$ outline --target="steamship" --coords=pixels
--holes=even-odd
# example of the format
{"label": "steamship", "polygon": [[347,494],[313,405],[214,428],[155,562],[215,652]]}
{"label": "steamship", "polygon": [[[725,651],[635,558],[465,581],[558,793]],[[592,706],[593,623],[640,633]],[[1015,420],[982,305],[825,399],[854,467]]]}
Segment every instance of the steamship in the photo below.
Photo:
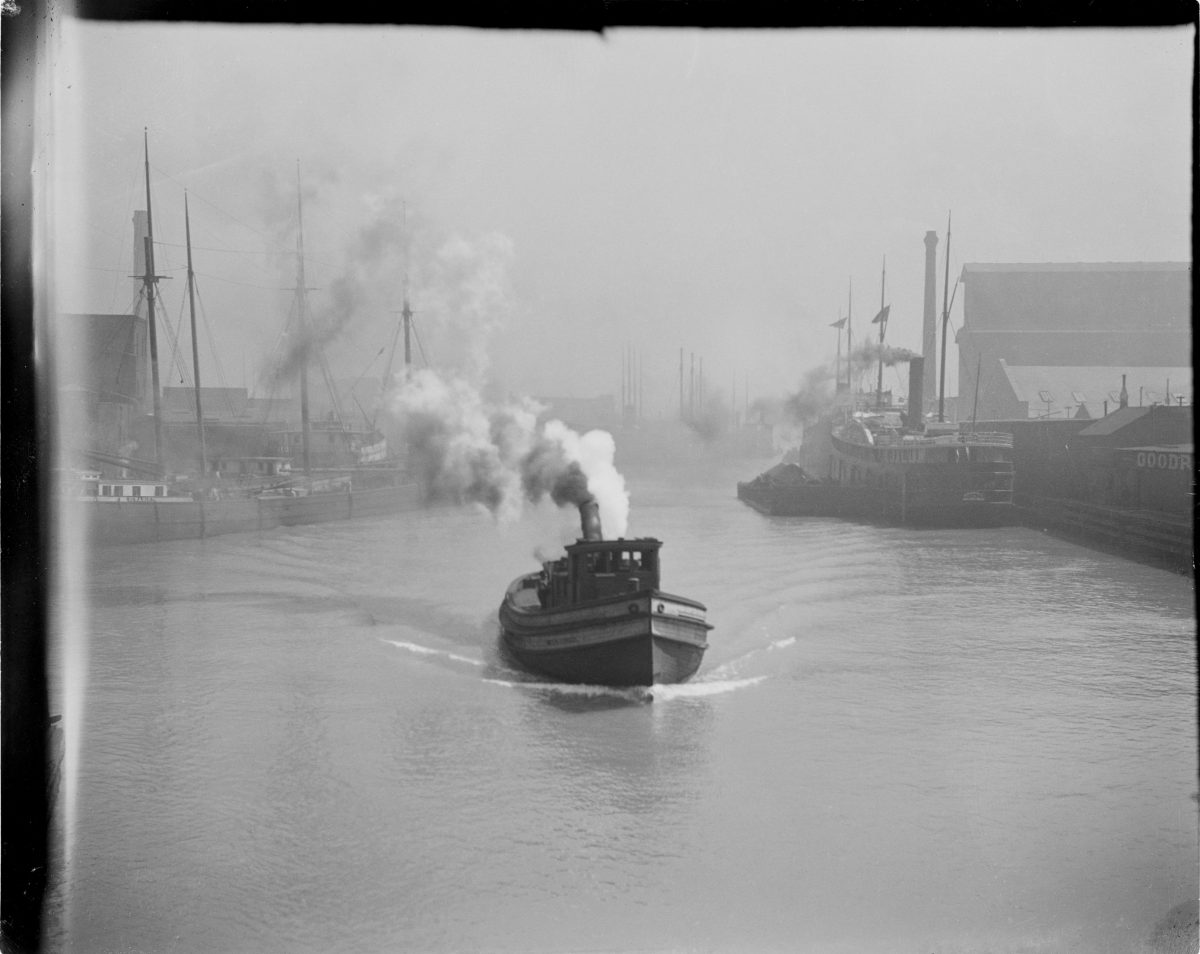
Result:
{"label": "steamship", "polygon": [[629,687],[685,682],[697,671],[707,646],[706,606],[693,600],[660,591],[659,540],[652,538],[603,540],[596,501],[592,499],[580,504],[583,537],[566,547],[566,557],[544,563],[541,571],[519,577],[508,587],[499,610],[503,646],[525,669],[568,683]]}
{"label": "steamship", "polygon": [[832,429],[831,479],[848,491],[868,494],[869,508],[879,517],[912,524],[969,527],[1002,525],[1013,520],[1012,496],[1014,475],[1011,434],[966,430],[946,432],[904,428],[885,414],[855,415]]}
{"label": "steamship", "polygon": [[[977,431],[974,426],[930,423],[894,408],[854,412],[845,407],[841,420],[826,419],[806,436],[806,459],[819,461],[820,478],[787,461],[738,486],[738,497],[759,511],[773,515],[830,516],[949,527],[999,526],[1014,520],[1012,434]],[[920,408],[923,361],[915,357],[910,364],[909,408]]]}
{"label": "steamship", "polygon": [[1013,439],[1010,433],[977,431],[973,422],[959,425],[925,422],[921,417],[924,359],[914,357],[910,362],[908,411],[879,410],[848,415],[831,429],[830,479],[847,491],[869,494],[874,515],[910,524],[961,527],[997,526],[1013,520]]}
{"label": "steamship", "polygon": [[[819,479],[786,462],[737,487],[739,499],[768,514],[843,516],[914,524],[965,527],[1002,525],[1013,520],[1013,435],[976,431],[973,410],[970,425],[937,424],[923,420],[924,356],[909,357],[909,398],[905,409],[885,406],[882,387],[884,331],[890,306],[884,304],[881,291],[881,309],[872,323],[880,323],[879,385],[874,410],[859,411],[843,406],[840,420],[827,420],[814,430],[820,438],[810,442],[808,433],[800,452],[826,473]],[[932,352],[935,306],[935,232],[926,234],[926,284],[925,308],[927,353]],[[946,298],[943,314],[943,395],[945,345],[950,299]],[[946,286],[949,282],[949,225],[948,221]]]}

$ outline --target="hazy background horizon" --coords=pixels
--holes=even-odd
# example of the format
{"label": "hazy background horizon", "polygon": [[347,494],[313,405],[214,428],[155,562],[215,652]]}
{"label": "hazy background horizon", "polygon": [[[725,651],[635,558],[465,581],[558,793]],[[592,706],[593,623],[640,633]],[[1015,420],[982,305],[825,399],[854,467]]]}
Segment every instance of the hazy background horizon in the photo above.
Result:
{"label": "hazy background horizon", "polygon": [[[644,367],[646,413],[669,417],[677,407],[679,350],[703,359],[708,388],[758,398],[789,394],[813,366],[833,359],[838,337],[829,324],[846,313],[851,283],[856,341],[880,305],[881,266],[887,258],[888,343],[920,351],[926,230],[937,230],[939,310],[944,277],[947,212],[953,211],[950,284],[966,262],[1191,261],[1192,28],[1041,30],[786,30],[614,29],[604,35],[439,28],[118,24],[67,20],[53,56],[54,312],[124,312],[134,303],[132,212],[144,208],[143,129],[148,129],[155,233],[165,326],[186,328],[183,194],[188,191],[202,330],[202,375],[205,385],[255,385],[287,319],[296,280],[297,186],[302,194],[309,308],[332,328],[326,352],[337,376],[381,375],[407,281],[422,344],[430,362],[512,394],[579,396],[620,393],[622,351],[632,345]],[[955,393],[956,353],[951,343],[949,394]],[[954,302],[952,329],[961,326],[961,288]],[[899,386],[903,371],[889,371],[884,386]]]}

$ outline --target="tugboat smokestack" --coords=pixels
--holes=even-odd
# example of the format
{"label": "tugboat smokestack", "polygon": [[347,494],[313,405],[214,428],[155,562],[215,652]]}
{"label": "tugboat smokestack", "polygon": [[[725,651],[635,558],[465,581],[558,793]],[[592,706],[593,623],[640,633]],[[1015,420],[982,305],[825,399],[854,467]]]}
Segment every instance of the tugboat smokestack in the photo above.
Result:
{"label": "tugboat smokestack", "polygon": [[598,502],[592,497],[578,504],[580,513],[583,539],[587,541],[599,541],[603,539],[600,519]]}

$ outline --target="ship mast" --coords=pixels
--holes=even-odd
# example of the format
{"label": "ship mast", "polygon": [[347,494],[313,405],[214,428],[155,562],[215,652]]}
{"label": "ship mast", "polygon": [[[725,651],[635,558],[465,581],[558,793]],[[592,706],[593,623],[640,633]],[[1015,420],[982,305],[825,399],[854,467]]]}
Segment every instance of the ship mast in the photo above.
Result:
{"label": "ship mast", "polygon": [[156,330],[155,303],[156,283],[159,277],[155,273],[153,252],[154,248],[149,164],[148,157],[148,130],[144,128],[144,159],[147,214],[147,235],[144,239],[145,272],[143,278],[148,310],[148,330],[151,366],[155,453],[155,463],[161,475],[164,471],[162,449],[161,401]]}
{"label": "ship mast", "polygon": [[405,245],[402,316],[403,320],[406,379],[411,376],[412,366],[411,337],[412,319],[413,315],[409,301],[409,236],[407,230],[407,203],[402,203],[402,225],[404,233]]}
{"label": "ship mast", "polygon": [[854,400],[853,395],[853,381],[852,374],[853,368],[852,345],[852,277],[848,281],[847,341],[847,386],[851,396],[851,410],[853,411]]}
{"label": "ship mast", "polygon": [[185,230],[187,257],[187,277],[191,332],[194,381],[194,391],[196,411],[196,423],[198,432],[200,452],[200,477],[204,477],[207,471],[207,459],[201,399],[201,382],[198,355],[198,342],[196,324],[194,289],[194,276],[190,235],[190,219],[187,194],[185,189]]}
{"label": "ship mast", "polygon": [[950,256],[951,222],[951,213],[948,212],[945,277],[944,284],[942,333],[940,361],[939,409],[938,416],[939,422],[944,422],[945,385],[946,365],[946,340],[949,317],[949,289],[948,284]]}
{"label": "ship mast", "polygon": [[309,339],[306,304],[306,291],[304,265],[302,197],[299,174],[299,163],[297,160],[297,190],[298,212],[297,255],[297,299],[299,331],[301,342],[299,375],[302,434],[302,455],[303,467],[306,477],[311,477],[310,444],[311,433],[309,414],[308,374],[309,352]]}
{"label": "ship mast", "polygon": [[[845,317],[841,316],[839,307],[839,316],[837,321],[833,322],[830,326],[836,328],[838,332],[837,349],[837,354],[835,368],[835,393],[840,393],[842,390],[841,371],[841,350],[843,330],[847,324],[848,320],[848,316]],[[847,352],[847,370],[849,373],[850,361],[850,356]]]}
{"label": "ship mast", "polygon": [[401,325],[393,339],[383,381],[384,389],[389,386],[396,346],[396,340],[401,330],[403,334],[404,348],[405,380],[412,376],[412,354],[411,343],[413,311],[410,306],[409,295],[409,270],[407,244],[407,207],[405,202],[402,206],[402,227],[406,240],[404,271],[402,283],[402,308],[400,312],[402,319]]}
{"label": "ship mast", "polygon": [[845,324],[845,320],[839,314],[839,318],[831,325],[838,330],[837,347],[835,370],[835,392],[840,390],[841,382],[841,353],[842,329]]}
{"label": "ship mast", "polygon": [[884,304],[886,283],[886,256],[883,262],[883,267],[881,279],[881,302],[879,315],[876,320],[880,323],[879,342],[879,363],[876,407],[882,409],[883,351],[887,317]]}

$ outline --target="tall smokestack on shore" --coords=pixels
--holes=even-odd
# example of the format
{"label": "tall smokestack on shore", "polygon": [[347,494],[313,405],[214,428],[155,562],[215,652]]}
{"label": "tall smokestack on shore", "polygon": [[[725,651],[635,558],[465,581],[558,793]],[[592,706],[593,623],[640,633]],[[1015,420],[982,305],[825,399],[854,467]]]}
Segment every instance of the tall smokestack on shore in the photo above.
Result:
{"label": "tall smokestack on shore", "polygon": [[[925,366],[936,369],[936,325],[937,319],[936,296],[936,249],[938,238],[935,231],[930,230],[925,234],[926,255],[923,323],[922,354]],[[923,380],[921,395],[921,412],[931,405],[936,395],[936,375],[932,374]]]}

